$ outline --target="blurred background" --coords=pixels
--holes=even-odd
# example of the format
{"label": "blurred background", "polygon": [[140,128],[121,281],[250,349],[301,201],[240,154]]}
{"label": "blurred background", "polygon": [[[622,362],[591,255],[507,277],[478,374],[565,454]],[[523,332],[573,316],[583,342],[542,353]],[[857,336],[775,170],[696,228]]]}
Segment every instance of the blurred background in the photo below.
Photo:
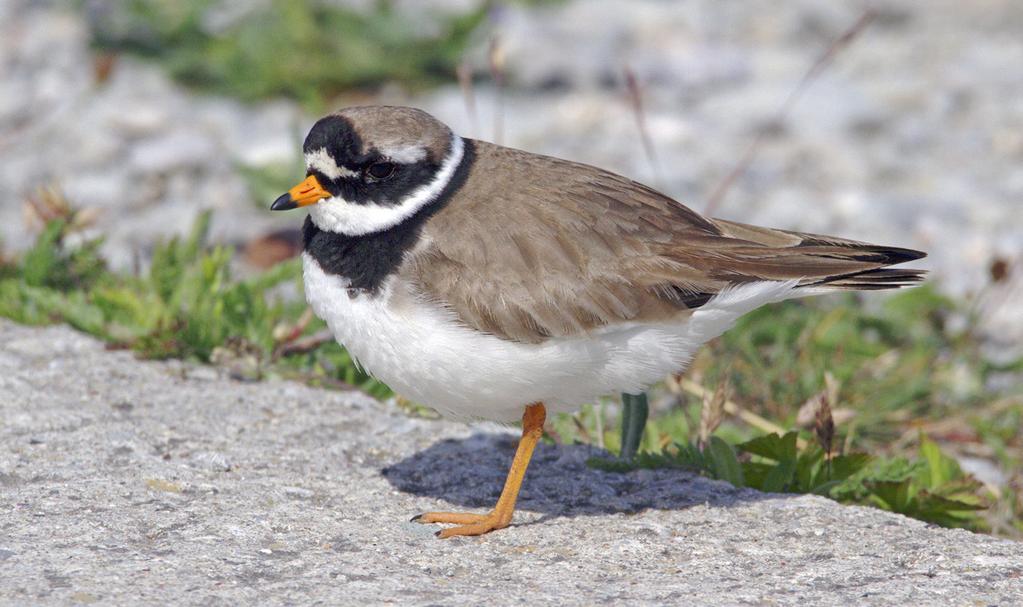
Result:
{"label": "blurred background", "polygon": [[[107,272],[144,273],[169,237],[189,235],[202,211],[209,210],[204,242],[226,245],[235,276],[257,276],[295,254],[300,216],[268,213],[268,203],[303,176],[300,142],[317,117],[343,106],[373,103],[412,105],[429,111],[464,135],[604,167],[652,185],[699,211],[734,220],[926,250],[933,281],[926,300],[883,322],[913,317],[939,333],[923,361],[896,373],[883,355],[922,337],[871,349],[851,367],[826,368],[837,352],[829,348],[800,393],[763,396],[734,377],[739,404],[786,425],[830,373],[844,380],[887,373],[905,385],[923,377],[929,385],[878,406],[878,394],[846,394],[862,417],[864,444],[880,448],[901,437],[910,448],[923,427],[1003,496],[1018,491],[1023,338],[1023,5],[1014,0],[849,2],[749,0],[548,0],[492,2],[477,0],[82,0],[78,1],[0,0],[0,239],[8,268],[20,268],[48,220],[63,217],[68,224],[55,239],[72,248],[93,242]],[[117,332],[87,313],[47,307],[42,296],[21,290],[5,314],[26,322],[61,318],[114,339],[142,339],[167,319]],[[881,296],[841,304],[879,313]],[[709,363],[696,362],[695,378],[716,376]],[[197,357],[209,361],[216,343],[209,342]],[[294,335],[315,333],[307,318]]]}
{"label": "blurred background", "polygon": [[[199,209],[214,208],[213,239],[240,243],[298,220],[264,212],[277,190],[301,174],[296,149],[314,118],[341,106],[364,103],[409,104],[431,111],[461,133],[600,166],[652,184],[700,211],[759,135],[758,153],[713,211],[725,218],[925,249],[941,288],[959,297],[988,287],[991,264],[1018,261],[1023,242],[1023,10],[1011,0],[900,2],[785,2],[578,0],[490,3],[473,0],[377,1],[92,0],[76,2],[0,1],[0,222],[7,247],[22,249],[32,238],[23,226],[21,202],[41,186],[55,185],[79,206],[96,209],[110,262],[122,267],[169,233],[186,231]],[[1020,290],[984,320],[992,338],[1019,343],[1023,335]],[[871,8],[873,19],[800,91],[800,82],[826,51]],[[630,71],[640,93],[653,160],[646,154],[627,80]],[[470,104],[456,76],[459,69],[472,87]]]}

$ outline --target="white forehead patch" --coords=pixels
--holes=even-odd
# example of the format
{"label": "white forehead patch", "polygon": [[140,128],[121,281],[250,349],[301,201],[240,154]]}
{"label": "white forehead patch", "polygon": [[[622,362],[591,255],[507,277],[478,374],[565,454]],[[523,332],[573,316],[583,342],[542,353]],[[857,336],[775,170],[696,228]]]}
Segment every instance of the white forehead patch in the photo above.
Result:
{"label": "white forehead patch", "polygon": [[305,160],[307,168],[316,170],[332,180],[342,177],[357,177],[358,173],[344,167],[338,165],[325,148],[321,148],[305,154]]}
{"label": "white forehead patch", "polygon": [[463,139],[453,134],[450,149],[433,179],[408,193],[397,205],[382,205],[371,202],[366,204],[355,204],[335,196],[311,206],[310,215],[313,222],[322,230],[353,236],[363,235],[383,231],[402,222],[436,199],[451,180],[463,157]]}
{"label": "white forehead patch", "polygon": [[386,158],[394,162],[404,164],[410,164],[418,162],[426,158],[427,150],[421,146],[406,146],[396,147],[389,147],[379,148],[378,151]]}

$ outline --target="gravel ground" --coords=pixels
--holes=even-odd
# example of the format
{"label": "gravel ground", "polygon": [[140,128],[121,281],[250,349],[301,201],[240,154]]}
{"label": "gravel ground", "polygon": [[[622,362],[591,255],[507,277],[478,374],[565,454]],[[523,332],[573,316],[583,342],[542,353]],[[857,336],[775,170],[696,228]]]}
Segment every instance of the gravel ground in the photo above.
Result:
{"label": "gravel ground", "polygon": [[1023,603],[1023,544],[944,529],[873,509],[843,506],[822,498],[762,494],[675,471],[600,472],[584,466],[592,448],[541,446],[527,475],[515,526],[480,538],[437,540],[431,527],[407,522],[410,516],[427,509],[485,508],[496,500],[515,442],[510,430],[409,418],[360,394],[320,391],[292,383],[246,384],[222,378],[211,368],[141,361],[66,328],[30,328],[0,322],[0,604],[467,604],[815,604],[1013,605]]}
{"label": "gravel ground", "polygon": [[[807,91],[783,124],[774,124],[755,161],[719,208],[718,214],[733,219],[926,249],[938,283],[956,296],[981,291],[988,282],[988,267],[996,258],[1023,261],[1023,104],[1023,9],[1016,0],[878,2],[878,18]],[[503,41],[510,83],[503,105],[502,135],[494,133],[495,95],[485,84],[477,88],[478,121],[471,120],[456,85],[412,97],[390,86],[375,100],[424,106],[463,133],[602,166],[654,184],[698,209],[800,80],[815,58],[862,14],[862,2],[819,3],[815,0],[730,2],[710,0],[677,3],[648,0],[574,0],[547,7],[507,7],[495,13],[492,26]],[[75,203],[104,211],[96,230],[107,235],[106,252],[117,266],[128,267],[160,238],[185,231],[201,208],[216,208],[213,233],[221,241],[243,242],[277,227],[297,226],[299,219],[268,214],[265,200],[252,200],[238,166],[260,167],[292,160],[298,138],[314,119],[286,101],[247,105],[221,98],[194,94],[172,83],[158,67],[122,57],[106,82],[97,85],[84,20],[55,2],[0,0],[0,199],[0,235],[13,250],[30,243],[18,202],[41,184],[58,183]],[[986,291],[979,305],[989,337],[1002,346],[1023,348],[1023,271],[1011,281]],[[643,85],[649,129],[658,156],[656,168],[645,158],[622,85],[621,66],[630,65]],[[402,4],[427,13],[434,9],[464,10],[469,0],[435,0]],[[483,35],[467,57],[485,75],[487,36]],[[337,100],[337,105],[368,101],[363,98]]]}

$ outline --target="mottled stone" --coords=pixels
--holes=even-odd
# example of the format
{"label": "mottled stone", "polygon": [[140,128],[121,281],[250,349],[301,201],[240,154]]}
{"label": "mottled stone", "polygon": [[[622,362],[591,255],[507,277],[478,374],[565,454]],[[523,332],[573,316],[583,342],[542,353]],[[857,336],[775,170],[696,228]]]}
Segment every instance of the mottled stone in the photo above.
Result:
{"label": "mottled stone", "polygon": [[763,494],[667,469],[605,474],[584,464],[595,448],[541,444],[529,469],[513,526],[483,537],[438,540],[432,526],[409,523],[410,516],[428,509],[486,509],[495,502],[515,446],[514,431],[490,425],[472,426],[406,417],[396,408],[359,394],[317,390],[291,383],[243,383],[182,373],[182,363],[141,361],[66,328],[27,328],[0,320],[0,603],[46,605],[92,602],[100,604],[524,604],[879,605],[1018,604],[1023,602],[1023,544],[962,531],[947,530],[874,509],[843,506],[820,497]]}

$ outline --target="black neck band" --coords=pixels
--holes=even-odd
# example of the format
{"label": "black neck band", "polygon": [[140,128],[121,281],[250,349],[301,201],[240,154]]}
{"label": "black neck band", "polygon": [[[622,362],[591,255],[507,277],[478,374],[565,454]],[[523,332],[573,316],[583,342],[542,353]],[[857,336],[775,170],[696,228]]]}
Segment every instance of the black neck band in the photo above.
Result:
{"label": "black neck band", "polygon": [[415,245],[423,225],[432,215],[445,206],[451,198],[465,184],[475,159],[474,142],[463,138],[463,157],[446,185],[433,201],[427,204],[415,214],[394,226],[383,231],[356,236],[351,236],[322,230],[307,216],[303,229],[304,250],[320,265],[324,272],[348,279],[350,289],[375,295],[388,276],[397,270],[406,252]]}

